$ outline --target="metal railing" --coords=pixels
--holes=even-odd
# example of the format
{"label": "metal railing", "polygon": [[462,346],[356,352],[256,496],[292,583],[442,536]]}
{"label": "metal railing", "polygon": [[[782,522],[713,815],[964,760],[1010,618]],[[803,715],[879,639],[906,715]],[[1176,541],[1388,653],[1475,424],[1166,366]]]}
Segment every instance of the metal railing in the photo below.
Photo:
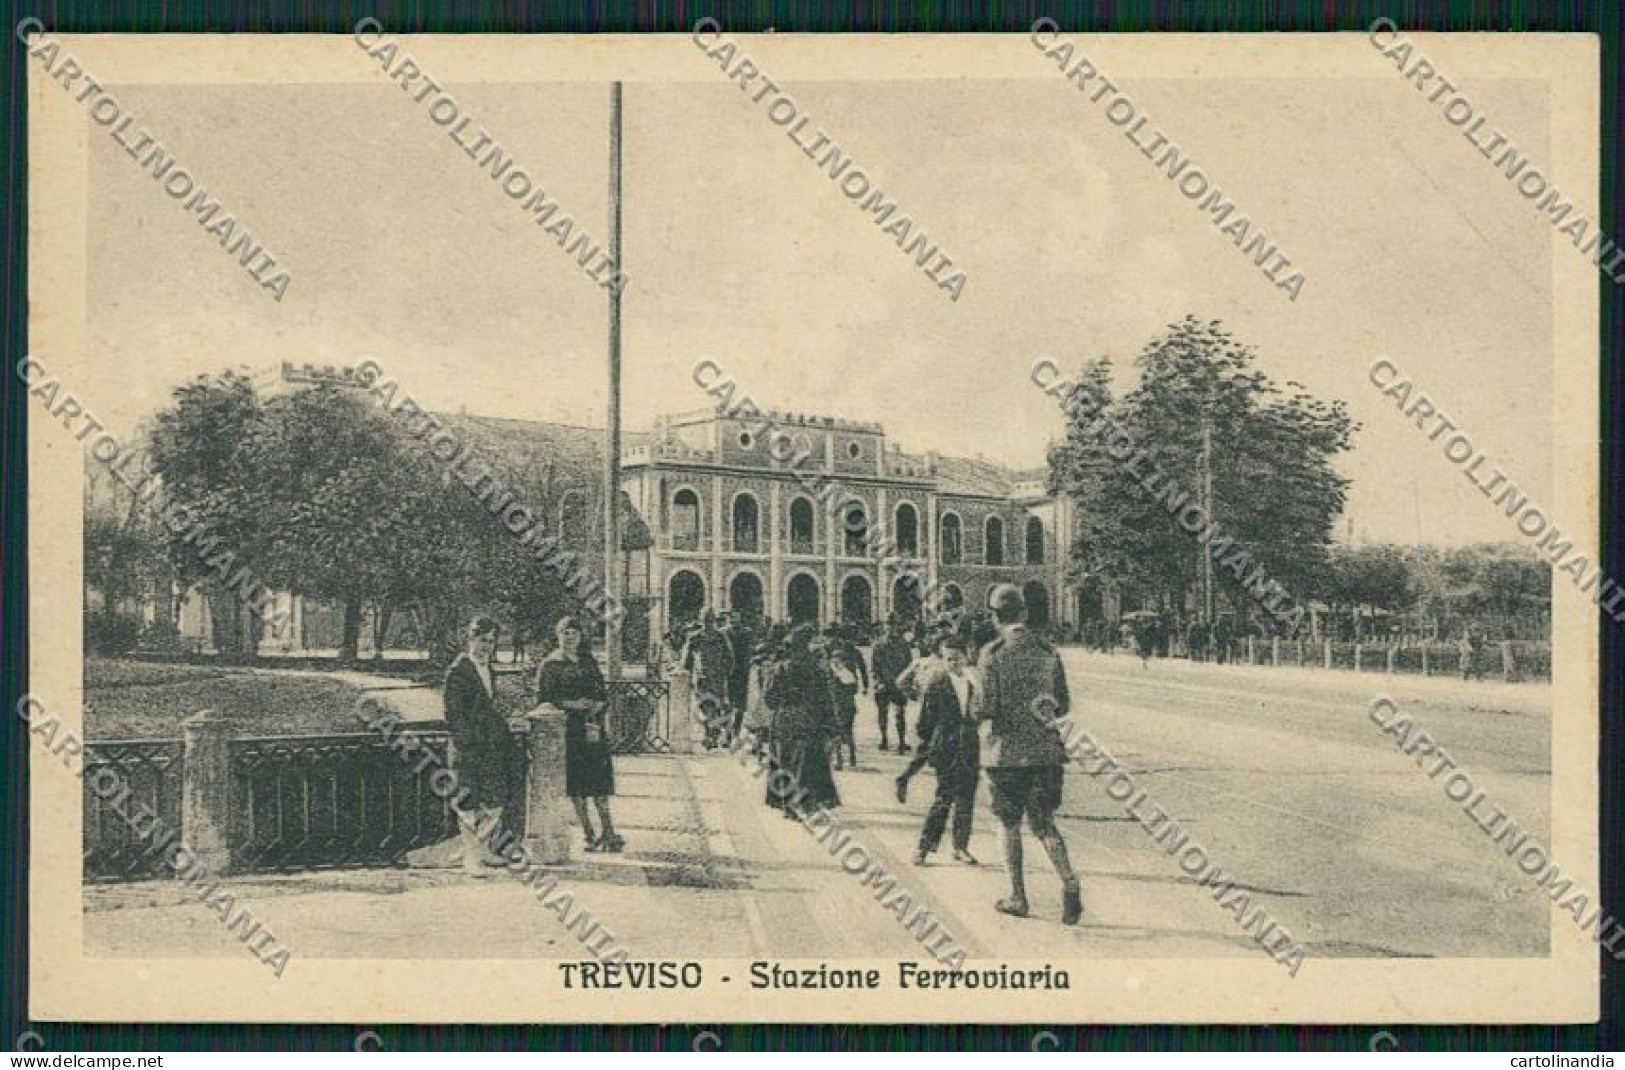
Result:
{"label": "metal railing", "polygon": [[[151,834],[141,837],[126,819],[113,808],[116,802],[127,815],[144,805],[157,814],[160,829],[181,830],[182,816],[184,745],[180,739],[86,743],[84,758],[83,874],[86,881],[129,880],[169,875],[162,851],[154,850],[154,844],[168,838]],[[90,786],[98,781],[96,770],[110,768],[128,790],[127,800],[118,801],[123,789],[112,790],[105,798]]]}
{"label": "metal railing", "polygon": [[659,679],[616,681],[608,685],[611,703],[608,721],[608,731],[612,752],[619,754],[646,753],[670,753],[673,748],[673,726],[669,682]]}
{"label": "metal railing", "polygon": [[[218,719],[214,746],[188,726],[185,739],[90,742],[85,751],[83,870],[86,881],[135,880],[174,876],[161,849],[187,834],[183,823],[191,813],[225,834],[215,871],[236,873],[399,865],[416,849],[440,843],[456,834],[456,819],[447,800],[456,790],[449,737],[436,721],[410,728],[417,745],[405,749],[396,737],[368,732],[312,735],[234,736]],[[623,680],[610,685],[609,739],[614,753],[667,754],[683,746],[668,679]],[[520,787],[540,753],[566,760],[562,734],[554,746],[534,720],[514,730],[514,750],[522,769]],[[525,834],[530,792],[519,792],[504,812],[503,823],[516,834]],[[157,822],[133,822],[126,816],[148,808],[157,814]],[[95,770],[110,767],[119,779],[111,792]],[[562,764],[550,775],[563,776]]]}
{"label": "metal railing", "polygon": [[230,745],[231,797],[230,820],[233,869],[239,870],[283,870],[397,864],[412,850],[444,840],[456,831],[455,820],[446,801],[431,788],[430,775],[449,766],[448,739],[443,730],[419,733],[422,746],[435,753],[437,762],[409,761],[376,733],[235,738]]}
{"label": "metal railing", "polygon": [[[1238,664],[1297,666],[1374,673],[1389,673],[1434,676],[1471,676],[1510,681],[1551,679],[1551,643],[1543,641],[1507,640],[1486,643],[1467,659],[1458,644],[1445,642],[1415,642],[1397,643],[1243,637],[1230,639],[1223,654],[1211,646],[1206,650],[1206,660],[1222,660]],[[1185,656],[1184,642],[1174,643],[1177,655]]]}

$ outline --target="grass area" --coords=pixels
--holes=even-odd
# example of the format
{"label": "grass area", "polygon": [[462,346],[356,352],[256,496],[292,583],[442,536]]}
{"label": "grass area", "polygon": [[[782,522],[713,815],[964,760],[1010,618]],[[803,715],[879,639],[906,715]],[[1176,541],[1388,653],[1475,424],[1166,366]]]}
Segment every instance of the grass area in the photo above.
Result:
{"label": "grass area", "polygon": [[353,708],[359,689],[355,684],[320,673],[89,658],[85,674],[86,734],[91,741],[139,738],[180,738],[182,721],[205,707],[234,722],[239,734],[262,735],[353,732],[366,729],[355,718]]}
{"label": "grass area", "polygon": [[[347,733],[366,730],[353,714],[358,685],[323,671],[150,662],[124,659],[87,658],[85,675],[86,731],[89,740],[180,738],[182,721],[205,707],[235,722],[237,734],[252,735]],[[495,704],[504,716],[529,709],[530,671],[497,673]],[[399,684],[398,675],[390,674],[379,682]],[[428,682],[438,691],[439,676]],[[367,673],[364,662],[353,670]]]}

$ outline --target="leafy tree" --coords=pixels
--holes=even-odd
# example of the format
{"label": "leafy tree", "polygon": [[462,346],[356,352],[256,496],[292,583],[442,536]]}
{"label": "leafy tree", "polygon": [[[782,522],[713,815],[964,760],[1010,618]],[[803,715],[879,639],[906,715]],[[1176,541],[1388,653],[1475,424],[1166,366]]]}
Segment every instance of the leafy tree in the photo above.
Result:
{"label": "leafy tree", "polygon": [[1415,604],[1417,591],[1416,564],[1411,549],[1388,544],[1355,547],[1333,546],[1329,552],[1327,567],[1315,591],[1331,608],[1335,617],[1340,607],[1352,610],[1356,638],[1362,638],[1363,621],[1371,610],[1402,611]]}
{"label": "leafy tree", "polygon": [[208,594],[215,646],[226,659],[248,655],[257,636],[257,618],[246,612],[238,595],[227,587],[227,571],[222,554],[230,553],[236,562],[251,562],[259,556],[266,527],[264,493],[267,487],[255,458],[245,447],[253,438],[262,415],[251,381],[231,371],[200,377],[176,389],[172,405],[157,416],[151,439],[151,456],[169,498],[185,522],[165,528],[168,559],[183,586],[199,585]]}
{"label": "leafy tree", "polygon": [[325,385],[267,399],[245,449],[251,468],[263,474],[262,502],[266,529],[261,533],[262,563],[270,582],[345,607],[339,655],[347,661],[357,657],[363,609],[368,604],[388,606],[428,596],[437,576],[456,577],[459,533],[422,449],[404,438],[390,417],[361,397]]}
{"label": "leafy tree", "polygon": [[[1070,557],[1070,578],[1079,588],[1101,588],[1114,577],[1127,578],[1134,574],[1134,557],[1125,544],[1126,534],[1115,510],[1108,507],[1108,497],[1116,491],[1117,464],[1109,457],[1103,437],[1085,435],[1074,425],[1065,441],[1049,450],[1049,490],[1069,493],[1078,507],[1074,511],[1074,540],[1068,550]],[[1113,409],[1112,368],[1109,358],[1096,358],[1085,362],[1073,383],[1069,401],[1080,413],[1109,412]]]}
{"label": "leafy tree", "polygon": [[[1097,569],[1114,583],[1129,583],[1177,606],[1197,587],[1207,546],[1178,524],[1165,496],[1201,503],[1204,439],[1211,435],[1212,529],[1235,539],[1229,556],[1236,568],[1212,568],[1218,588],[1237,608],[1252,605],[1239,572],[1267,575],[1301,603],[1324,572],[1335,518],[1343,510],[1348,482],[1334,467],[1335,458],[1349,448],[1355,428],[1343,403],[1315,398],[1294,382],[1279,386],[1254,367],[1257,355],[1215,321],[1204,323],[1188,316],[1151,341],[1136,360],[1139,382],[1119,399],[1111,400],[1107,362],[1090,361],[1075,382],[1081,396],[1095,398],[1108,419],[1103,426],[1087,407],[1072,409],[1064,442],[1051,455],[1053,485],[1070,495],[1080,522],[1072,559],[1079,570]],[[1119,455],[1129,441],[1137,452],[1119,461],[1108,454],[1115,432]]]}
{"label": "leafy tree", "polygon": [[1504,543],[1485,543],[1443,550],[1426,593],[1445,619],[1445,631],[1454,632],[1469,619],[1488,620],[1496,631],[1521,635],[1542,634],[1548,625],[1551,593],[1551,567],[1527,546]]}
{"label": "leafy tree", "polygon": [[[475,609],[491,609],[534,636],[579,605],[570,589],[474,494],[397,420],[357,394],[324,385],[260,399],[246,379],[228,374],[189,383],[176,392],[174,404],[158,418],[153,455],[170,493],[267,585],[344,606],[340,658],[357,658],[364,607],[377,610],[377,650],[389,620],[398,611],[412,613],[420,636],[436,658],[448,658],[458,645],[457,629]],[[550,475],[487,450],[465,462],[464,474],[485,468],[535,516],[557,515]],[[239,605],[193,545],[176,538],[169,549],[187,581],[210,584],[217,636],[229,634],[219,620]],[[648,546],[647,529],[628,523],[623,544],[629,549]],[[229,652],[249,649],[246,638]],[[589,567],[593,548],[582,546]]]}

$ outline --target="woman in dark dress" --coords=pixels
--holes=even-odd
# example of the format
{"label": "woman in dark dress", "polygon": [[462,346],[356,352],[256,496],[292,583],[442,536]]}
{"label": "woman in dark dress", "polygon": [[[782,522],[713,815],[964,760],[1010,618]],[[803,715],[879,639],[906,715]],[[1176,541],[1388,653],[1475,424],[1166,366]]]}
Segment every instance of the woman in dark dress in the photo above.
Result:
{"label": "woman in dark dress", "polygon": [[830,766],[828,746],[837,729],[830,674],[825,661],[810,648],[815,632],[811,625],[800,624],[790,632],[784,657],[765,672],[766,701],[772,715],[771,748],[774,769],[767,777],[767,804],[794,820],[798,810],[808,812],[840,805]]}
{"label": "woman in dark dress", "polygon": [[[585,836],[587,852],[620,852],[625,841],[615,832],[608,797],[614,794],[613,769],[606,726],[607,692],[598,664],[590,652],[583,627],[574,618],[566,617],[556,625],[557,647],[538,667],[535,685],[537,703],[557,706],[566,713],[566,792],[573,804]],[[587,804],[590,797],[600,818],[600,833],[594,834]]]}

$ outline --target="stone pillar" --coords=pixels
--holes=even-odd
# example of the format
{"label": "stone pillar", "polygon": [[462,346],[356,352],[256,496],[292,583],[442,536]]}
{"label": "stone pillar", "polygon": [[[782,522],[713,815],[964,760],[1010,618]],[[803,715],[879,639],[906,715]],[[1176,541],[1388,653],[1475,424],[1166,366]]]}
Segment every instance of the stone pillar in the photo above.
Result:
{"label": "stone pillar", "polygon": [[712,474],[712,508],[714,520],[710,549],[711,553],[710,585],[711,591],[707,608],[711,612],[719,611],[724,604],[726,595],[723,559],[725,532],[731,528],[731,515],[725,516],[722,478],[720,474]]}
{"label": "stone pillar", "polygon": [[1248,635],[1246,639],[1247,662],[1250,666],[1256,664],[1255,647],[1255,636]]}
{"label": "stone pillar", "polygon": [[[888,575],[887,560],[895,563],[899,560],[900,552],[895,542],[893,518],[888,511],[889,498],[887,488],[883,485],[877,489],[876,515],[870,527],[869,545],[881,551],[871,554],[876,559],[875,588],[871,602],[871,612],[875,620],[884,622],[891,611],[890,586]],[[885,552],[885,547],[890,547],[890,553]]]}
{"label": "stone pillar", "polygon": [[1363,644],[1356,642],[1354,646],[1354,671],[1359,672],[1363,671],[1362,660],[1363,662]]}
{"label": "stone pillar", "polygon": [[1397,650],[1397,646],[1389,645],[1386,656],[1387,660],[1386,670],[1390,674],[1395,673],[1395,667]]}
{"label": "stone pillar", "polygon": [[1421,655],[1421,672],[1424,677],[1428,676],[1430,671],[1427,641],[1425,639],[1420,643]]}
{"label": "stone pillar", "polygon": [[838,614],[839,593],[836,589],[836,556],[838,549],[844,551],[845,528],[844,517],[844,503],[840,502],[832,494],[831,499],[835,504],[833,512],[826,512],[826,529],[829,535],[825,545],[824,580],[821,585],[822,623],[833,621]]}
{"label": "stone pillar", "polygon": [[1272,666],[1279,666],[1280,662],[1280,636],[1273,636],[1271,640],[1271,662]]}
{"label": "stone pillar", "polygon": [[786,615],[783,605],[783,554],[788,535],[784,527],[781,499],[782,486],[776,479],[770,486],[767,524],[769,564],[767,586],[763,600],[763,614],[772,619],[781,619]]}
{"label": "stone pillar", "polygon": [[182,840],[189,852],[214,876],[229,872],[231,860],[228,817],[230,802],[230,723],[209,709],[203,709],[182,722],[184,761],[182,792]]}
{"label": "stone pillar", "polygon": [[691,674],[684,669],[677,669],[668,674],[668,741],[675,754],[690,754],[694,752],[694,721],[696,717]]}
{"label": "stone pillar", "polygon": [[1520,679],[1517,669],[1516,660],[1511,641],[1501,641],[1500,647],[1503,675],[1503,679],[1509,682],[1514,682]]}
{"label": "stone pillar", "polygon": [[926,572],[924,589],[919,592],[924,602],[928,604],[935,599],[939,581],[938,572],[938,532],[939,522],[937,497],[935,492],[928,492],[926,499],[926,504],[922,518],[922,524],[925,528],[924,546],[926,562]]}
{"label": "stone pillar", "polygon": [[570,861],[570,805],[565,794],[565,713],[555,705],[543,704],[528,713],[528,731],[529,767],[526,780],[526,822],[525,849],[527,857],[538,864],[556,865]]}
{"label": "stone pillar", "polygon": [[1328,669],[1332,668],[1333,661],[1332,640],[1328,638],[1324,640],[1323,661],[1324,667]]}

